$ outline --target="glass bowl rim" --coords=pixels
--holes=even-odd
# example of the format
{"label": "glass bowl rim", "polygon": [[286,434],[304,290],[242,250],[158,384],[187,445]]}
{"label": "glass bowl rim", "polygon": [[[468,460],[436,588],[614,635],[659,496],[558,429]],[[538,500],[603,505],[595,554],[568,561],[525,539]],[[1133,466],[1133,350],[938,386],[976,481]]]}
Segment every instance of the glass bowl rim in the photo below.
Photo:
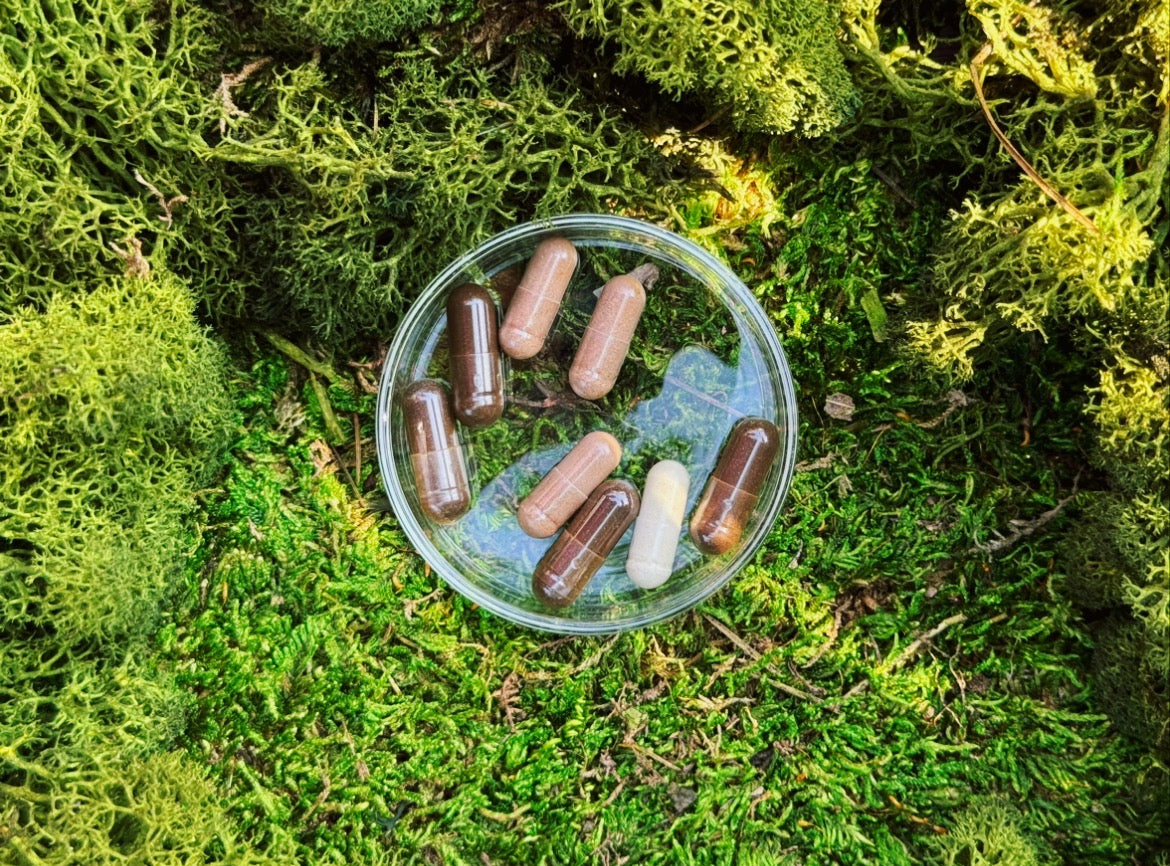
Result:
{"label": "glass bowl rim", "polygon": [[[671,618],[690,609],[723,588],[755,554],[774,525],[790,489],[796,460],[798,422],[794,380],[776,330],[750,289],[726,264],[691,240],[648,221],[618,215],[577,213],[532,220],[501,231],[450,262],[419,294],[394,332],[381,371],[375,420],[375,439],[383,488],[389,499],[396,521],[418,553],[446,583],[470,601],[512,623],[559,634],[604,635],[642,628]],[[773,385],[785,423],[781,427],[782,441],[776,493],[758,527],[754,543],[744,543],[734,557],[724,564],[716,577],[675,598],[667,606],[612,620],[568,620],[519,608],[502,601],[465,577],[436,545],[422,527],[404,491],[395,461],[390,421],[395,394],[394,377],[413,344],[404,339],[420,327],[440,291],[468,271],[470,266],[513,242],[549,234],[596,229],[649,237],[657,243],[650,250],[661,257],[664,251],[693,258],[719,279],[718,293],[726,306],[728,295],[738,301],[739,309],[728,309],[734,319],[746,318],[754,324],[753,336],[762,337],[761,351],[781,375]]]}

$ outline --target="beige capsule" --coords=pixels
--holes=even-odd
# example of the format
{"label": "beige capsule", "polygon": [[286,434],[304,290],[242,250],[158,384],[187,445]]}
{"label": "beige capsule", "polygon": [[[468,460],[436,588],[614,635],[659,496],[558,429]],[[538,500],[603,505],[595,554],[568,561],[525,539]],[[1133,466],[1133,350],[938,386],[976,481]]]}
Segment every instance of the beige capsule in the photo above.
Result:
{"label": "beige capsule", "polygon": [[622,274],[608,281],[604,286],[572,363],[569,374],[569,382],[574,392],[583,399],[596,400],[602,398],[613,388],[628,353],[632,340],[646,303],[646,295],[642,283],[631,274]]}
{"label": "beige capsule", "polygon": [[541,242],[537,247],[508,305],[504,319],[499,331],[499,342],[503,351],[514,359],[521,360],[531,358],[541,350],[559,310],[564,295],[578,262],[578,254],[571,242],[561,237],[553,237]]}
{"label": "beige capsule", "polygon": [[537,485],[520,504],[517,517],[522,530],[532,537],[544,538],[552,536],[581,506],[593,491],[619,464],[621,457],[621,445],[615,437],[605,431],[593,431],[585,436]]}
{"label": "beige capsule", "polygon": [[673,460],[663,460],[655,464],[647,475],[626,563],[627,573],[633,583],[642,589],[652,589],[662,585],[671,576],[685,513],[690,480],[689,473],[683,464]]}

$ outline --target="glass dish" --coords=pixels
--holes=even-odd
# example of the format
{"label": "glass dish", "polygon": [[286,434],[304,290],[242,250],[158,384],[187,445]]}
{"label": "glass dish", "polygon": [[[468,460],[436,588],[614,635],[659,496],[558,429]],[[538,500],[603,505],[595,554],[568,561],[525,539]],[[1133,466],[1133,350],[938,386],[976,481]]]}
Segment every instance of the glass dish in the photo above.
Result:
{"label": "glass dish", "polygon": [[[624,217],[580,213],[525,224],[499,234],[454,261],[428,285],[402,321],[389,348],[379,386],[376,439],[383,484],[400,525],[420,554],[447,583],[473,602],[515,623],[559,633],[608,633],[642,627],[686,611],[724,586],[760,547],[778,515],[790,485],[795,462],[797,425],[794,385],[778,336],[748,288],[723,264],[693,243],[655,225]],[[470,510],[454,523],[443,525],[430,521],[419,506],[404,427],[400,395],[411,383],[426,377],[448,382],[445,303],[449,291],[469,281],[491,288],[499,301],[516,281],[537,244],[553,235],[567,238],[578,250],[579,262],[544,350],[526,362],[503,357],[506,406],[502,419],[483,429],[458,428],[470,473],[473,498]],[[622,443],[623,459],[612,477],[629,479],[641,490],[648,470],[659,459],[675,459],[687,466],[691,477],[686,514],[671,578],[654,590],[638,589],[624,572],[631,529],[574,603],[559,611],[543,607],[532,592],[532,571],[553,540],[527,537],[515,520],[518,503],[585,433],[598,428],[612,433]],[[733,423],[744,416],[764,417],[780,428],[780,446],[739,544],[720,556],[703,555],[689,539],[687,523]],[[600,287],[611,277],[648,263],[658,268],[658,276],[647,288],[647,306],[614,389],[602,399],[588,402],[571,393],[567,372]]]}

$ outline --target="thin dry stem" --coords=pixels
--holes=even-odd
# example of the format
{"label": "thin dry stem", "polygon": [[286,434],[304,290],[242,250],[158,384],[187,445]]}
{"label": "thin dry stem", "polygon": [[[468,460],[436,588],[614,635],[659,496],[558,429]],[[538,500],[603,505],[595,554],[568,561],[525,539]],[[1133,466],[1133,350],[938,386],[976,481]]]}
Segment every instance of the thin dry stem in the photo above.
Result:
{"label": "thin dry stem", "polygon": [[1095,223],[1040,175],[1017,148],[1008,139],[994,118],[983,91],[982,78],[983,66],[993,52],[992,44],[986,43],[971,61],[970,68],[971,78],[979,101],[986,119],[996,137],[1024,172],[1043,192],[1064,209],[1089,231],[1099,234],[1100,230]]}

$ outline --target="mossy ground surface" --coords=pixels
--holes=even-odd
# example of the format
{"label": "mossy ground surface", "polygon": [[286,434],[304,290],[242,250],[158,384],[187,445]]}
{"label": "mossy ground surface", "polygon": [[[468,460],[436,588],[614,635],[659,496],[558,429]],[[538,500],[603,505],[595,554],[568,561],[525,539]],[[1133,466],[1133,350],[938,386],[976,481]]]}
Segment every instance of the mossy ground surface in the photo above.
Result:
{"label": "mossy ground surface", "polygon": [[[716,235],[719,249],[750,283],[784,339],[801,395],[801,462],[786,508],[761,551],[731,585],[691,612],[650,629],[604,638],[561,638],[511,625],[454,594],[413,551],[393,516],[383,510],[373,445],[373,397],[335,386],[325,391],[346,440],[331,439],[309,371],[267,348],[237,384],[242,423],[223,484],[206,494],[206,541],[161,640],[177,680],[197,698],[189,733],[190,752],[211,767],[245,833],[261,846],[293,846],[305,861],[328,863],[793,863],[1030,862],[1127,863],[1156,851],[1170,828],[1160,795],[1166,777],[1140,745],[1118,735],[1090,698],[1086,672],[1091,644],[1079,614],[1051,591],[1056,535],[1039,520],[1071,493],[1082,460],[1079,406],[1056,399],[1026,354],[1003,360],[1013,378],[992,375],[956,390],[907,361],[882,335],[876,306],[863,295],[893,269],[906,292],[920,276],[915,258],[942,220],[937,205],[908,205],[860,161],[826,178],[790,165],[784,209],[803,216]],[[834,392],[852,397],[852,420],[829,418],[823,405]],[[719,228],[714,214],[697,204],[685,229]],[[360,393],[353,367],[334,359],[335,370]],[[899,298],[887,292],[879,309],[896,318]],[[1008,859],[978,859],[994,841]]]}
{"label": "mossy ground surface", "polygon": [[[0,0],[0,347],[0,483],[0,866],[387,864],[1170,864],[1169,332],[1170,129],[1164,2],[981,0],[927,6],[915,0],[671,0],[665,3],[394,0]],[[638,216],[681,232],[721,257],[751,286],[788,352],[800,398],[800,462],[785,509],[760,550],[727,587],[685,615],[642,631],[602,638],[561,638],[512,626],[451,591],[415,552],[382,493],[375,452],[373,389],[385,344],[419,291],[443,264],[493,233],[532,218],[584,210]],[[735,351],[683,328],[704,314],[657,297],[635,350],[657,372],[672,338]],[[520,424],[479,435],[482,455],[557,434],[520,412]],[[693,63],[670,47],[708,45],[723,62]],[[634,399],[644,383],[627,372],[613,399]],[[550,384],[528,369],[532,400]],[[1004,137],[1035,164],[1028,177]]]}

